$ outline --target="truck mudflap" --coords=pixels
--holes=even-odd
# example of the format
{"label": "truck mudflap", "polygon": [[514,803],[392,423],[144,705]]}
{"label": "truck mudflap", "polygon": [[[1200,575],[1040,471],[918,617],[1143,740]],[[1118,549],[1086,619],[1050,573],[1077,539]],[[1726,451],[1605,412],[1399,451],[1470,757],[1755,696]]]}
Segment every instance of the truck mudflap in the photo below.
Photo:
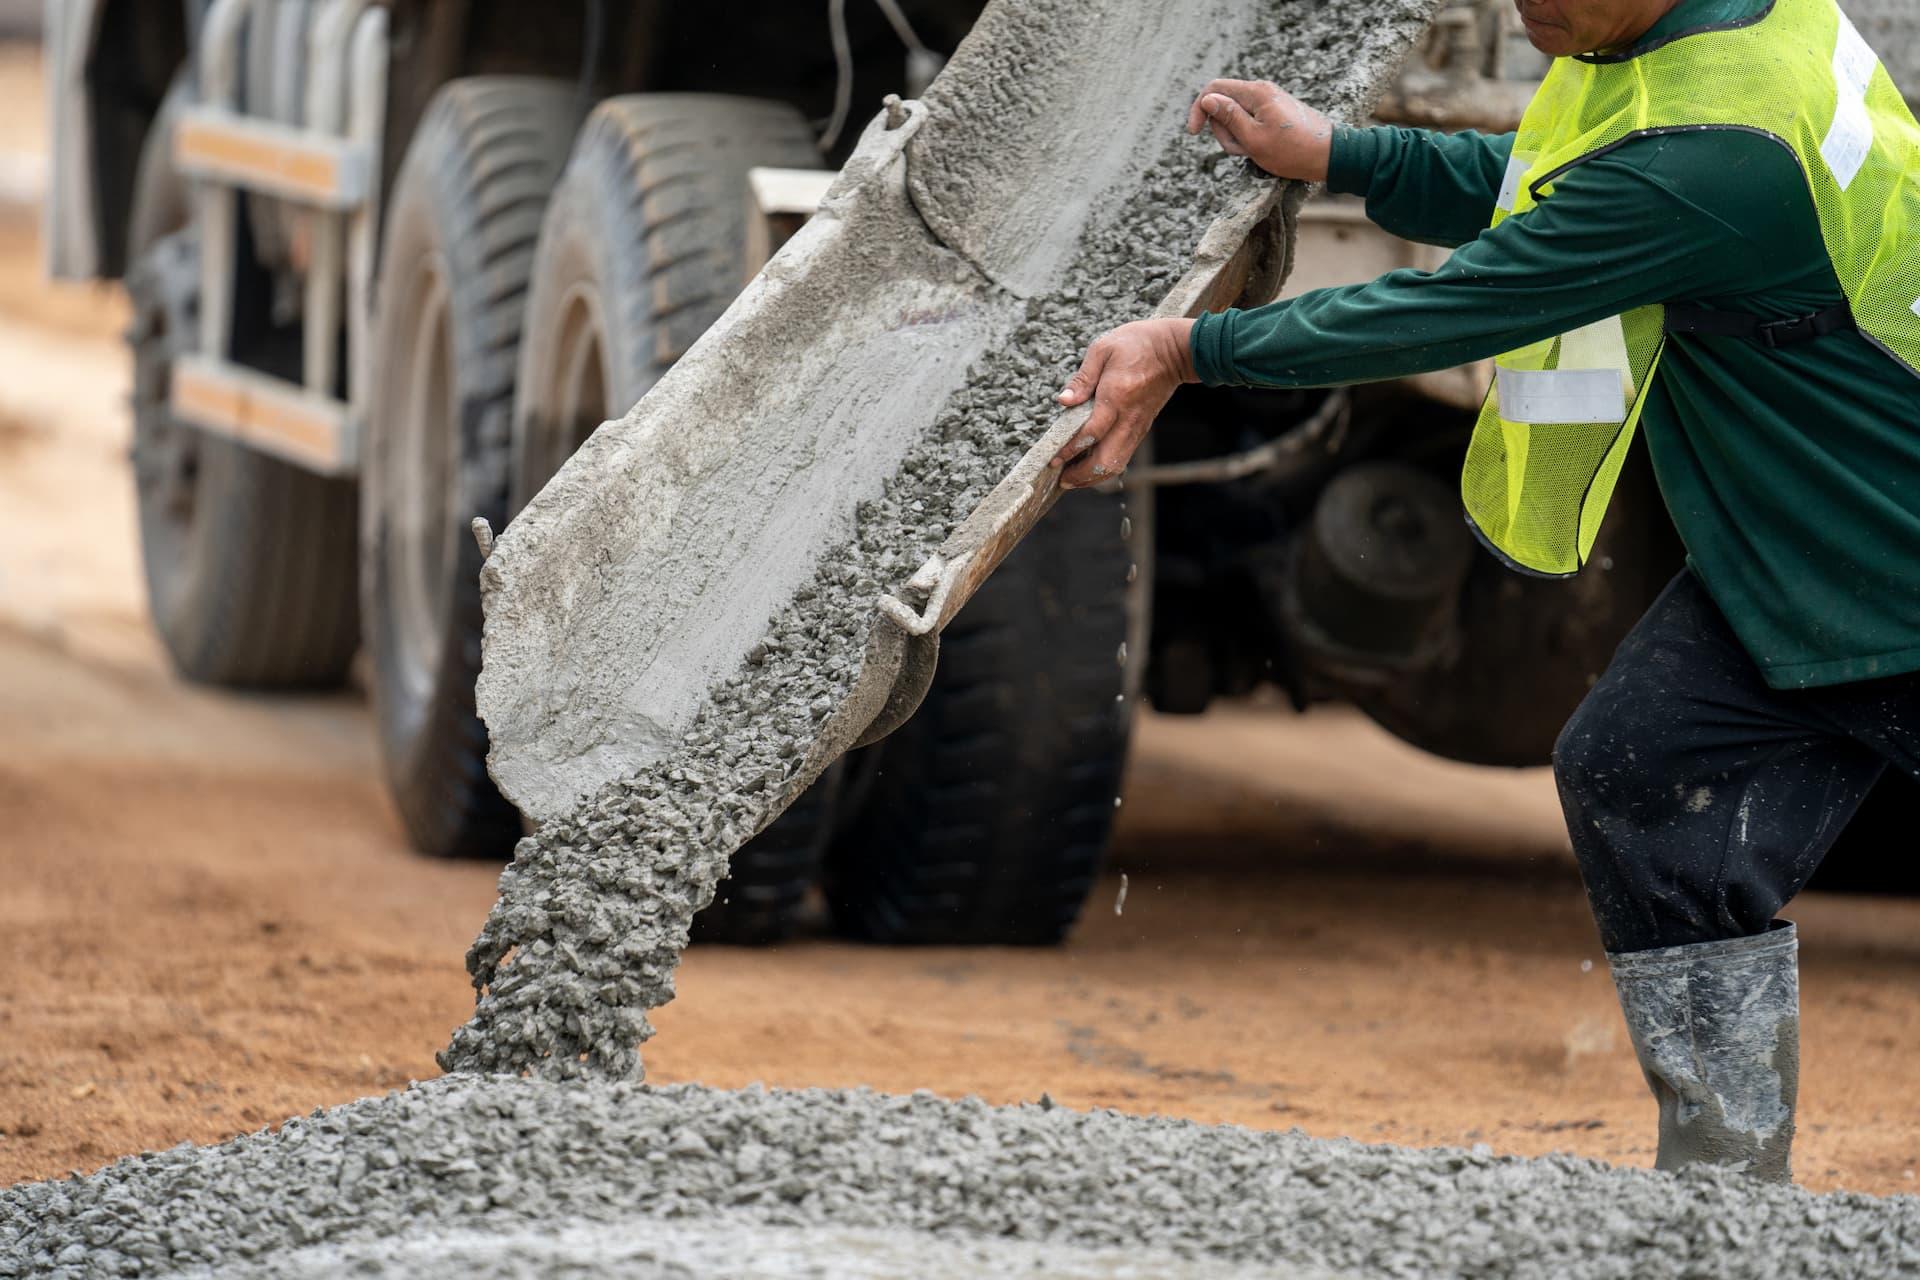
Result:
{"label": "truck mudflap", "polygon": [[[927,97],[876,117],[820,209],[713,327],[623,420],[604,425],[500,536],[483,570],[484,662],[476,702],[491,735],[490,770],[505,794],[535,820],[562,816],[582,797],[668,756],[721,685],[738,679],[773,622],[820,573],[822,554],[856,534],[863,505],[880,499],[910,451],[924,443],[979,357],[1004,347],[1034,300],[1072,285],[1065,273],[1104,201],[1139,191],[1205,78],[1235,65],[1256,29],[1272,29],[1275,5],[1257,0],[1214,0],[1205,12],[1135,0],[1121,5],[992,5]],[[875,604],[863,662],[849,694],[817,720],[811,744],[770,805],[769,821],[843,751],[898,727],[919,703],[937,659],[938,634],[1058,496],[1048,460],[1085,419],[1083,410],[1060,414],[917,571]],[[1239,181],[1169,291],[1142,294],[1141,314],[1185,315],[1276,292],[1289,264],[1292,217],[1306,191],[1293,183]],[[1362,114],[1435,7],[1429,0],[1391,0],[1352,36],[1336,105],[1350,119]]]}

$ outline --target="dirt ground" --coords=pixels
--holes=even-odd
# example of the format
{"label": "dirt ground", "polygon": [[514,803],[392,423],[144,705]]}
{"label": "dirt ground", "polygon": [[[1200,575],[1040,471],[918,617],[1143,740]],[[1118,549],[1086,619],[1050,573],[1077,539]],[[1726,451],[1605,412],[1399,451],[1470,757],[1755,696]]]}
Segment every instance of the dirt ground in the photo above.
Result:
{"label": "dirt ground", "polygon": [[[880,950],[809,938],[768,951],[696,948],[646,1057],[653,1080],[873,1087],[1096,1106],[1415,1144],[1484,1142],[1501,1154],[1563,1150],[1637,1164],[1651,1160],[1652,1112],[1624,1037],[1545,775],[1457,767],[1405,748],[1351,715],[1237,706],[1194,720],[1146,719],[1129,774],[1114,865],[1071,944],[1056,950]],[[30,217],[0,215],[0,969],[0,1184],[93,1168],[119,1155],[187,1140],[206,1142],[436,1073],[431,1056],[471,1005],[461,957],[492,897],[496,867],[424,860],[405,849],[379,783],[362,697],[256,698],[199,691],[174,681],[143,621],[128,472],[121,303],[112,291],[41,284]],[[1914,1048],[1920,1045],[1920,902],[1813,896],[1794,906],[1805,937],[1802,1180],[1811,1187],[1910,1192],[1920,1160]],[[0,103],[28,103],[33,66],[0,53]],[[1123,915],[1114,910],[1121,871],[1131,881]]]}

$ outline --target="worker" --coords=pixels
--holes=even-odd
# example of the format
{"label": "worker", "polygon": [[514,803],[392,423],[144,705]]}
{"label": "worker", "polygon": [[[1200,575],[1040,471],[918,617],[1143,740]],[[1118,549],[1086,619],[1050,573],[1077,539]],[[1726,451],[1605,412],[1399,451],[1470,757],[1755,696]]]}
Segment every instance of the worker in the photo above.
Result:
{"label": "worker", "polygon": [[1495,357],[1495,380],[1468,448],[1461,492],[1472,529],[1511,568],[1558,578],[1583,566],[1635,429],[1643,427],[1663,498],[1688,552],[1687,564],[1632,631],[1558,739],[1553,764],[1566,820],[1639,1063],[1659,1105],[1658,1168],[1716,1164],[1786,1181],[1797,1097],[1798,983],[1795,927],[1777,918],[1889,765],[1920,774],[1920,126],[1868,44],[1833,0],[1516,0],[1530,41],[1555,60],[1515,135],[1337,127],[1272,84],[1217,79],[1198,97],[1187,122],[1269,173],[1364,197],[1370,219],[1402,238],[1457,248],[1445,265],[1245,310],[1128,324],[1097,341],[1059,399],[1093,408],[1085,427],[1054,461],[1067,488],[1117,477],[1179,384],[1303,388],[1392,379]]}

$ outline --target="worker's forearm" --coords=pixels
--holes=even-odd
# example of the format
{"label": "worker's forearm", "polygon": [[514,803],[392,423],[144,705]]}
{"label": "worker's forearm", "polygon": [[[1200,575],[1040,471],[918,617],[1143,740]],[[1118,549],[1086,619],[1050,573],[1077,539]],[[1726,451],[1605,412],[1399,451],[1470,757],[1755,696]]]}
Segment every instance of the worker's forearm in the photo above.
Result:
{"label": "worker's forearm", "polygon": [[1646,304],[1683,296],[1696,289],[1724,290],[1740,262],[1750,262],[1752,251],[1716,219],[1683,201],[1659,198],[1659,191],[1622,163],[1600,159],[1567,175],[1553,200],[1474,239],[1434,272],[1398,271],[1363,285],[1317,291],[1270,307],[1205,316],[1194,327],[1191,340],[1194,369],[1201,381],[1214,385],[1323,386],[1405,377],[1486,358]]}
{"label": "worker's forearm", "polygon": [[1192,332],[1192,359],[1197,378],[1208,385],[1245,385],[1280,388],[1334,386],[1399,378],[1471,363],[1587,323],[1563,318],[1556,309],[1530,325],[1517,325],[1513,316],[1464,305],[1457,293],[1422,273],[1404,270],[1367,285],[1317,291],[1267,307],[1202,316]]}
{"label": "worker's forearm", "polygon": [[1444,134],[1415,128],[1337,128],[1332,143],[1328,180],[1329,191],[1366,197],[1368,217],[1387,231],[1412,241],[1455,247],[1473,239],[1489,224],[1511,155],[1514,135]]}

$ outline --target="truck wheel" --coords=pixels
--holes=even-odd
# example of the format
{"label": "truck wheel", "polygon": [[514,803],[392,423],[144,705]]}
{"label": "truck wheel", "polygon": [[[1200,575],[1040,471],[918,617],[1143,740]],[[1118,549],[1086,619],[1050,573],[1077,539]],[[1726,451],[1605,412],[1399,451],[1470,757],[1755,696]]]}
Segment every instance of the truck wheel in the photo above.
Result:
{"label": "truck wheel", "polygon": [[126,280],[133,317],[127,333],[133,359],[133,459],[143,566],[153,623],[177,671],[190,681],[242,687],[324,687],[343,679],[359,640],[353,539],[357,520],[353,483],[325,478],[171,419],[169,393],[173,357],[195,345],[199,289],[198,243],[185,186],[171,159],[171,121],[185,94],[177,87],[168,96],[146,139],[137,170],[130,219]]}
{"label": "truck wheel", "polygon": [[468,528],[475,516],[505,523],[514,380],[537,231],[575,129],[577,92],[572,84],[531,78],[487,77],[454,81],[439,90],[409,148],[391,193],[377,293],[376,348],[363,475],[362,582],[376,721],[390,791],[414,846],[434,855],[503,855],[522,830],[518,816],[486,774],[486,732],[475,711],[474,686],[481,660],[480,555]]}
{"label": "truck wheel", "polygon": [[911,721],[849,764],[848,824],[829,857],[826,893],[836,924],[851,935],[881,943],[1048,944],[1061,940],[1079,915],[1103,860],[1113,820],[1129,734],[1131,701],[1119,653],[1129,631],[1128,547],[1116,498],[1077,493],[1062,500],[942,635],[938,667],[925,702]]}
{"label": "truck wheel", "polygon": [[[812,132],[798,112],[783,103],[716,95],[664,94],[620,97],[602,102],[584,128],[544,220],[530,295],[514,428],[512,507],[522,508],[602,422],[623,415],[724,310],[744,285],[750,167],[818,168],[821,162]],[[730,874],[693,924],[696,939],[762,944],[785,936],[817,874],[830,824],[838,772],[834,772],[733,857]]]}

